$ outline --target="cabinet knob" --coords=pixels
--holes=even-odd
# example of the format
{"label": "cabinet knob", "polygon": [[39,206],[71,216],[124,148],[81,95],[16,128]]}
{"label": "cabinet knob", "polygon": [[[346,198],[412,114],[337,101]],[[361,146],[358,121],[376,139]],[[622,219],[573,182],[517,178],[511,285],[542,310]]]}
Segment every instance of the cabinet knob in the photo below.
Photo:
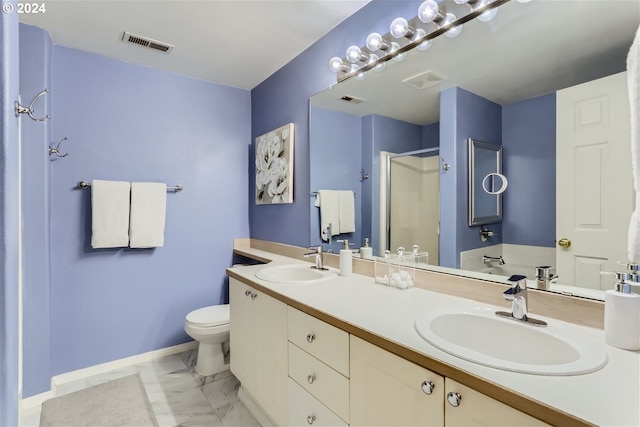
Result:
{"label": "cabinet knob", "polygon": [[306,337],[307,341],[310,343],[312,343],[315,339],[315,335],[313,333],[309,333]]}
{"label": "cabinet knob", "polygon": [[461,403],[462,397],[459,393],[455,392],[449,392],[447,395],[447,400],[450,405],[454,407],[458,407]]}
{"label": "cabinet knob", "polygon": [[251,294],[251,290],[247,289],[245,292],[245,296],[250,296]]}
{"label": "cabinet knob", "polygon": [[254,300],[256,299],[258,295],[256,294],[258,293],[251,293],[251,299]]}
{"label": "cabinet knob", "polygon": [[311,415],[307,416],[307,422],[310,426],[311,425],[315,422],[316,418],[315,415]]}
{"label": "cabinet knob", "polygon": [[431,395],[435,387],[435,385],[433,382],[429,381],[423,381],[421,385],[422,390],[425,394],[430,395]]}
{"label": "cabinet knob", "polygon": [[310,374],[309,376],[308,374],[307,380],[309,384],[313,384],[315,382],[316,378],[316,376],[312,374]]}

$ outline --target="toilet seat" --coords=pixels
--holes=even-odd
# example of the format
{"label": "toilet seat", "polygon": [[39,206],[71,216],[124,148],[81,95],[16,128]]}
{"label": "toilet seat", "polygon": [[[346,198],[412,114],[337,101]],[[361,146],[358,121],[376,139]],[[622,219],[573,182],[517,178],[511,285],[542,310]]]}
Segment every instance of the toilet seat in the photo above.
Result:
{"label": "toilet seat", "polygon": [[204,307],[190,312],[186,317],[186,322],[195,326],[202,327],[212,327],[226,325],[230,323],[229,304],[222,304],[224,305],[219,305]]}

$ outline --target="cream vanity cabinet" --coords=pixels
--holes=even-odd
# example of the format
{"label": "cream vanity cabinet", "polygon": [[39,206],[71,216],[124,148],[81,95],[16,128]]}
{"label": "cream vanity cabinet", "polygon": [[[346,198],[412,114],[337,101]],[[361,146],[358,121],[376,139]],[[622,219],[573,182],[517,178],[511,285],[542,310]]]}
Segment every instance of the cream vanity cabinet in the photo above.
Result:
{"label": "cream vanity cabinet", "polygon": [[287,305],[233,278],[230,278],[229,296],[230,304],[230,322],[231,370],[241,383],[243,387],[272,419],[279,425],[288,425],[288,410],[287,373],[288,363],[287,334]]}
{"label": "cream vanity cabinet", "polygon": [[349,419],[349,334],[342,330],[291,307],[288,307],[289,395],[289,425],[296,426],[308,425],[329,426],[348,426]]}
{"label": "cream vanity cabinet", "polygon": [[452,380],[441,376],[354,336],[351,336],[351,389],[350,393],[351,425],[356,426],[523,426],[548,426],[545,423]]}
{"label": "cream vanity cabinet", "polygon": [[351,389],[350,393],[351,415],[351,425],[356,426],[443,426],[445,418],[443,408],[444,403],[445,379],[441,376],[408,361],[352,335],[350,340],[351,346]]}

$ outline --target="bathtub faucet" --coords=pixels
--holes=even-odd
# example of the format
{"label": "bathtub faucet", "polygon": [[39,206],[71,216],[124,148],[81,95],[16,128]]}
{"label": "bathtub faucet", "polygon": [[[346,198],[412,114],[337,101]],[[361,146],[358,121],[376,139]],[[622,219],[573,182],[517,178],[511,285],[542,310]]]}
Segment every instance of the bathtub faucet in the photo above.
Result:
{"label": "bathtub faucet", "polygon": [[483,263],[488,264],[492,263],[493,262],[498,262],[500,266],[501,265],[505,265],[505,262],[502,256],[495,257],[483,255]]}

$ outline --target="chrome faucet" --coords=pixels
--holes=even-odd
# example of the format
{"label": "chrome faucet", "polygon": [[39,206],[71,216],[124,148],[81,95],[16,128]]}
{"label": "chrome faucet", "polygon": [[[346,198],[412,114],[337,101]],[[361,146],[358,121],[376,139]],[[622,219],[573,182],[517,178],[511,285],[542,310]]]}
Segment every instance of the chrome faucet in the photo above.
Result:
{"label": "chrome faucet", "polygon": [[511,313],[500,311],[496,312],[496,315],[530,323],[537,326],[547,326],[546,322],[528,317],[528,294],[526,276],[520,275],[512,275],[508,280],[512,286],[503,293],[504,298],[512,303],[512,309]]}
{"label": "chrome faucet", "polygon": [[500,266],[501,265],[505,265],[505,262],[502,256],[495,257],[483,255],[483,263],[488,264],[492,262],[498,262]]}
{"label": "chrome faucet", "polygon": [[315,269],[324,270],[329,270],[324,265],[323,249],[322,244],[317,246],[308,248],[314,251],[303,255],[306,258],[313,256],[315,257],[315,265],[310,267]]}

